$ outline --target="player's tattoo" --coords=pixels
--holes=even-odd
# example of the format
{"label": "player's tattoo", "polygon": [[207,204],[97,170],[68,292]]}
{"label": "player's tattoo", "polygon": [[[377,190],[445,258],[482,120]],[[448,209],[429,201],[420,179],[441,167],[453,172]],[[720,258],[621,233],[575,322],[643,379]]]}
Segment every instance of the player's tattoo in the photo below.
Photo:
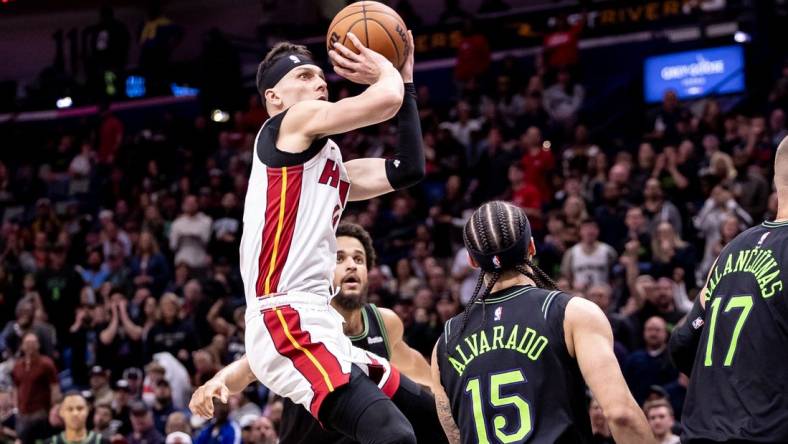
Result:
{"label": "player's tattoo", "polygon": [[438,390],[435,396],[438,417],[450,444],[460,444],[460,432],[452,416],[448,398],[442,390]]}

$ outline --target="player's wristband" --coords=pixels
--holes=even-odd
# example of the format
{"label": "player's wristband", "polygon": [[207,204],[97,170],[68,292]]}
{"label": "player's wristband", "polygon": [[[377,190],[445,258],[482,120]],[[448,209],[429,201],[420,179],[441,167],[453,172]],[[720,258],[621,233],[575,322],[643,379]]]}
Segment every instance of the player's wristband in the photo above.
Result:
{"label": "player's wristband", "polygon": [[398,113],[398,143],[393,159],[388,159],[385,165],[387,178],[393,189],[402,189],[417,184],[425,175],[425,159],[422,144],[422,135],[416,100],[416,91],[413,83],[405,83],[405,92],[402,105]]}

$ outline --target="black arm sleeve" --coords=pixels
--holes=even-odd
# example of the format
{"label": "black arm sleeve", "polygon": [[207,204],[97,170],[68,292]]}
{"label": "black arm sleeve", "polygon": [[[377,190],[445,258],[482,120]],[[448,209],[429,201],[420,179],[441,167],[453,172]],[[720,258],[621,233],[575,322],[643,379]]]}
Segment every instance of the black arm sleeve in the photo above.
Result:
{"label": "black arm sleeve", "polygon": [[404,96],[402,105],[398,113],[398,145],[393,159],[388,159],[385,165],[387,178],[393,189],[402,189],[417,184],[425,176],[425,159],[422,144],[422,135],[416,100],[416,91],[413,83],[406,83]]}
{"label": "black arm sleeve", "polygon": [[408,418],[415,432],[418,442],[426,442],[434,444],[448,443],[445,433],[444,433],[438,417],[435,401],[433,396],[418,384],[401,374],[400,386],[394,394],[391,399],[400,411]]}
{"label": "black arm sleeve", "polygon": [[691,373],[697,350],[703,329],[705,310],[701,306],[699,301],[702,296],[699,294],[694,303],[692,308],[681,325],[676,327],[672,332],[669,343],[669,352],[674,365],[678,370],[689,376]]}

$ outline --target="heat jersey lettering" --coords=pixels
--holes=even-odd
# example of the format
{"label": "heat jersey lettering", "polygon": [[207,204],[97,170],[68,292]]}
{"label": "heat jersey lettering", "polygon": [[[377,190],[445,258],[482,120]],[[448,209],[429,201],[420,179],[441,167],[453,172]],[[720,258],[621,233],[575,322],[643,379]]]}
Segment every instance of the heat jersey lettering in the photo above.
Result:
{"label": "heat jersey lettering", "polygon": [[344,208],[347,201],[347,198],[349,193],[350,183],[340,179],[340,170],[338,165],[333,160],[328,159],[320,176],[318,183],[331,186],[338,189],[341,207]]}

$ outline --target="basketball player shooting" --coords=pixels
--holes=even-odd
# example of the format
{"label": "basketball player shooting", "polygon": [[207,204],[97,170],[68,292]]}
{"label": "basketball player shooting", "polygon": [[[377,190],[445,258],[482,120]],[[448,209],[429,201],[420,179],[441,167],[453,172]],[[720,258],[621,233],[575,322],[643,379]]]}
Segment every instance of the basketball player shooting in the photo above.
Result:
{"label": "basketball player shooting", "polygon": [[[329,54],[336,72],[351,81],[369,85],[362,94],[330,103],[323,71],[316,65],[306,47],[282,42],[270,50],[258,69],[257,84],[270,116],[256,137],[253,165],[244,210],[244,229],[240,250],[240,265],[247,301],[245,345],[248,359],[231,364],[195,392],[189,406],[196,415],[212,416],[212,397],[223,401],[256,379],[277,394],[303,406],[324,425],[363,443],[416,443],[411,424],[389,399],[399,386],[399,373],[385,359],[353,346],[343,332],[343,318],[330,305],[336,250],[335,230],[347,201],[367,199],[415,184],[423,177],[425,165],[413,78],[413,36],[408,32],[408,57],[399,72],[386,57],[365,47],[353,33],[346,34],[358,53],[337,42]],[[328,136],[383,122],[397,115],[399,127],[398,145],[393,159],[367,158],[343,162],[340,149]]]}

